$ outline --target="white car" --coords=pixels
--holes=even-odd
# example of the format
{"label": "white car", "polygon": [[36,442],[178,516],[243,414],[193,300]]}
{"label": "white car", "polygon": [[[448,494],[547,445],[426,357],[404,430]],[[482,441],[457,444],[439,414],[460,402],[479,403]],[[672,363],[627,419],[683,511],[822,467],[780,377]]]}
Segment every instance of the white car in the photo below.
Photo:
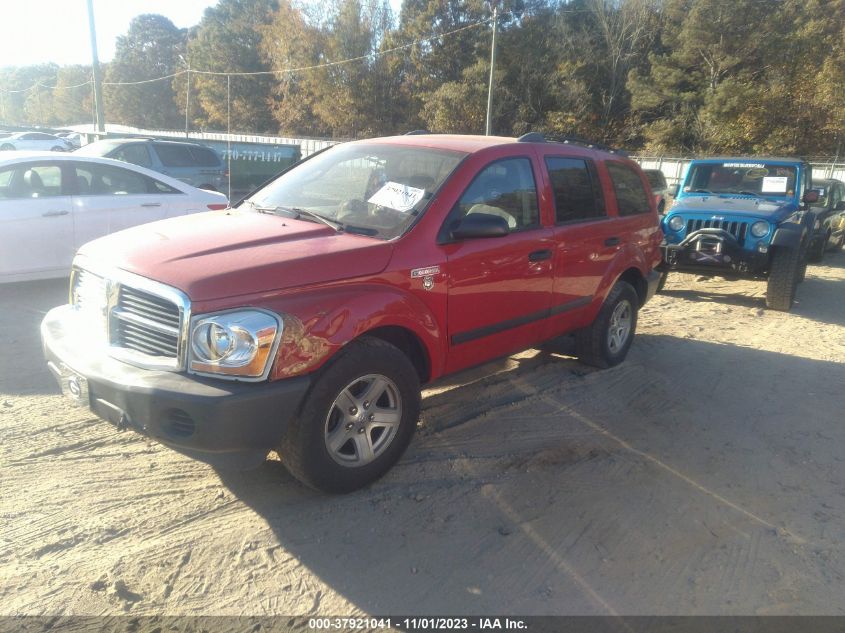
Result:
{"label": "white car", "polygon": [[68,141],[52,134],[37,132],[18,132],[10,135],[4,138],[0,139],[0,150],[29,150],[38,151],[40,150],[62,152],[63,151],[71,151],[76,148]]}
{"label": "white car", "polygon": [[166,218],[226,208],[228,204],[225,194],[198,189],[177,180],[141,167],[110,159],[43,152],[22,152],[0,156],[0,283],[68,276],[74,254],[81,245],[98,237],[130,227]]}

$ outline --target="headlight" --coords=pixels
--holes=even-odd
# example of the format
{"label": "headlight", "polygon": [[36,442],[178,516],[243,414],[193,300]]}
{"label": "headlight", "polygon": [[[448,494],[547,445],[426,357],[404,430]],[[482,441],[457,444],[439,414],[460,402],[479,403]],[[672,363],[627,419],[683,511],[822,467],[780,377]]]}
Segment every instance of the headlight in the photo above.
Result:
{"label": "headlight", "polygon": [[683,229],[685,225],[684,219],[680,215],[675,215],[670,218],[668,222],[668,226],[672,231],[677,232]]}
{"label": "headlight", "polygon": [[759,221],[752,224],[751,229],[750,228],[752,237],[760,238],[765,236],[769,231],[769,223],[764,221]]}
{"label": "headlight", "polygon": [[252,309],[245,309],[206,316],[197,317],[192,320],[190,342],[190,370],[195,373],[219,374],[253,380],[265,378],[272,361],[272,357],[283,328],[281,320],[276,314]]}

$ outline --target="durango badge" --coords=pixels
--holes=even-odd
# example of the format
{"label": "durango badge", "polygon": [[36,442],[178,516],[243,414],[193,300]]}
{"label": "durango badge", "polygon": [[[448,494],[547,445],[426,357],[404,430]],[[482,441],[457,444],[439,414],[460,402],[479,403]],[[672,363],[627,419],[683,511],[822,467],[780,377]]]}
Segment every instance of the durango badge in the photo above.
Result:
{"label": "durango badge", "polygon": [[423,278],[423,288],[426,290],[431,290],[434,285],[434,276],[440,272],[440,266],[431,266],[427,267],[421,268],[411,270],[411,278]]}

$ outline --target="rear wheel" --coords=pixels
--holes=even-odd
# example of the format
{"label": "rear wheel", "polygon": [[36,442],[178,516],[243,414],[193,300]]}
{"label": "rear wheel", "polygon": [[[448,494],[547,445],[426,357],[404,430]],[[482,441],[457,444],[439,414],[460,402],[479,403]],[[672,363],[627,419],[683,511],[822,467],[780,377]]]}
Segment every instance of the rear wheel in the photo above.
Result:
{"label": "rear wheel", "polygon": [[408,358],[397,348],[379,339],[364,337],[347,345],[325,371],[317,379],[305,400],[300,413],[289,425],[278,451],[283,463],[294,476],[308,486],[330,493],[348,492],[366,486],[386,473],[398,460],[410,442],[419,416],[420,400],[419,378]]}
{"label": "rear wheel", "polygon": [[0,146],[0,150],[5,151],[10,151],[15,149],[15,148],[12,144],[6,143],[1,145]]}
{"label": "rear wheel", "polygon": [[802,263],[801,253],[798,249],[782,247],[776,249],[772,255],[767,288],[766,303],[769,308],[781,311],[789,311],[793,303],[802,268],[806,268],[806,260]]}
{"label": "rear wheel", "polygon": [[51,148],[51,151],[56,152],[62,152],[66,150],[63,147],[59,146],[55,146]]}
{"label": "rear wheel", "polygon": [[606,368],[617,365],[624,360],[633,341],[636,329],[639,298],[632,286],[623,281],[619,281],[613,287],[594,322],[589,326],[576,332],[576,352],[579,360],[585,364],[601,368]]}

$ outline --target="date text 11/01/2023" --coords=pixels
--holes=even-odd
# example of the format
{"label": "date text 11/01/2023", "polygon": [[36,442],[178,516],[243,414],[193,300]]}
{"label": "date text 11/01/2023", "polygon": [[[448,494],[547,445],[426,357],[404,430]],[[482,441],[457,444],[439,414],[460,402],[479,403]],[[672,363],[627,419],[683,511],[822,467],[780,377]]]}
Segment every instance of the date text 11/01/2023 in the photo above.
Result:
{"label": "date text 11/01/2023", "polygon": [[396,627],[406,630],[524,630],[528,628],[526,621],[518,618],[494,617],[472,617],[468,618],[460,617],[455,618],[441,617],[421,617],[362,617],[358,618],[340,617],[310,618],[307,626],[311,630],[357,630],[390,629]]}

